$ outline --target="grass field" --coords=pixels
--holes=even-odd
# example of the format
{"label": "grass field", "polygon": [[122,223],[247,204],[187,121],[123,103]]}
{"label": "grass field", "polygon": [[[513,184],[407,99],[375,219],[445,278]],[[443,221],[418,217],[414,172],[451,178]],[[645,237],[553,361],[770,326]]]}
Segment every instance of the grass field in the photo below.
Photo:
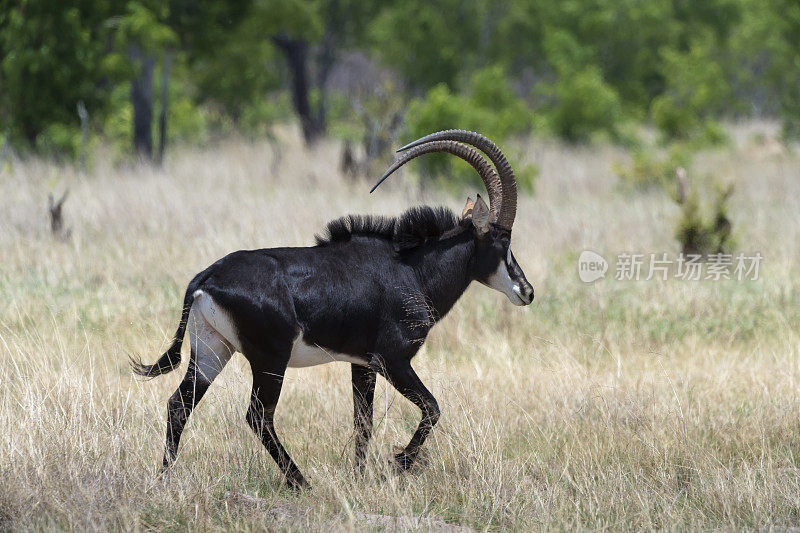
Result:
{"label": "grass field", "polygon": [[[407,443],[420,412],[379,379],[376,401],[376,426],[366,478],[353,477],[349,367],[343,363],[288,371],[277,413],[276,429],[314,489],[299,496],[282,487],[276,466],[244,422],[251,377],[240,354],[226,368],[188,422],[175,470],[165,480],[156,477],[163,449],[166,403],[186,367],[147,383],[133,378],[126,363],[129,354],[153,363],[175,330],[185,283],[214,260],[235,249],[310,244],[327,220],[349,213],[395,214],[416,203],[443,204],[460,211],[466,195],[418,189],[400,176],[371,196],[366,182],[351,182],[338,175],[338,150],[332,142],[307,153],[288,131],[279,152],[265,142],[228,141],[204,150],[176,149],[162,171],[144,166],[114,166],[100,153],[88,174],[40,161],[13,161],[0,178],[0,529],[334,530],[343,529],[521,530],[540,529],[733,529],[800,525],[800,154],[768,148],[745,126],[738,127],[733,147],[700,154],[691,175],[712,173],[735,184],[731,213],[739,250],[763,254],[759,281],[615,281],[612,272],[591,286],[578,281],[577,254],[587,248],[609,255],[628,251],[678,254],[672,230],[680,211],[664,192],[636,192],[620,188],[611,167],[628,156],[614,147],[573,148],[547,141],[531,141],[525,160],[542,168],[535,197],[521,197],[513,251],[536,290],[536,301],[527,308],[515,308],[502,296],[476,284],[437,327],[413,363],[441,404],[444,415],[426,445],[424,466],[398,477],[385,465],[393,446]],[[71,188],[64,214],[73,234],[64,242],[50,237],[46,209],[47,192]]]}

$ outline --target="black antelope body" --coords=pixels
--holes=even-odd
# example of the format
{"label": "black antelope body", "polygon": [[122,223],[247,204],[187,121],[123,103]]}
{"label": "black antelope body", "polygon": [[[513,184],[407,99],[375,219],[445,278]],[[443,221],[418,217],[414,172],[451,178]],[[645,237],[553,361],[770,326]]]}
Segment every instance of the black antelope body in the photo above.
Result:
{"label": "black antelope body", "polygon": [[[513,169],[496,145],[480,134],[459,130],[449,130],[428,135],[402,148],[408,151],[392,165],[374,187],[407,162],[425,153],[446,152],[468,161],[479,173],[488,191],[489,206],[479,197],[473,202],[469,198],[460,218],[446,208],[417,207],[398,217],[348,216],[328,223],[326,235],[317,237],[317,246],[236,251],[224,257],[191,279],[185,294],[181,319],[171,347],[152,366],[133,362],[133,369],[140,376],[155,377],[173,369],[180,364],[182,340],[188,325],[191,351],[187,374],[169,401],[164,470],[175,460],[181,434],[190,414],[234,352],[241,352],[250,363],[253,376],[251,402],[245,418],[278,465],[290,487],[305,487],[308,483],[277,437],[273,421],[286,367],[305,367],[335,361],[351,362],[355,429],[355,462],[362,469],[372,429],[373,403],[376,373],[388,380],[400,393],[422,410],[421,420],[408,445],[394,457],[396,465],[403,470],[412,466],[422,445],[441,414],[436,400],[419,378],[410,363],[432,328],[453,306],[473,280],[504,293],[515,305],[528,305],[533,299],[533,290],[510,250],[511,231],[516,211],[516,183]],[[494,165],[470,146],[483,150]]]}

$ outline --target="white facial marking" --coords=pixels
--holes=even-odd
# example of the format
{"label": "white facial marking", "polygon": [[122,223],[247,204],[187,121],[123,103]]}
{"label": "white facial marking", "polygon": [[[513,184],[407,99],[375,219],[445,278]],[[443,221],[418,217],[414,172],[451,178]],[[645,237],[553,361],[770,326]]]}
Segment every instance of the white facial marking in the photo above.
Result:
{"label": "white facial marking", "polygon": [[194,302],[190,311],[187,324],[192,350],[195,355],[198,378],[210,384],[222,370],[236,350],[240,350],[239,342],[232,322],[225,311],[218,307],[210,296],[199,289],[194,294]]}
{"label": "white facial marking", "polygon": [[507,254],[507,262],[502,262],[498,265],[497,269],[487,280],[486,285],[506,295],[513,304],[518,305],[524,305],[524,299],[521,293],[521,287],[516,282],[512,280],[508,272],[507,263],[511,263],[511,251],[509,247]]}
{"label": "white facial marking", "polygon": [[334,352],[315,345],[308,344],[302,339],[302,331],[295,340],[293,344],[288,366],[294,368],[314,366],[329,363],[335,361],[343,361],[362,365],[366,365],[366,361],[350,355]]}

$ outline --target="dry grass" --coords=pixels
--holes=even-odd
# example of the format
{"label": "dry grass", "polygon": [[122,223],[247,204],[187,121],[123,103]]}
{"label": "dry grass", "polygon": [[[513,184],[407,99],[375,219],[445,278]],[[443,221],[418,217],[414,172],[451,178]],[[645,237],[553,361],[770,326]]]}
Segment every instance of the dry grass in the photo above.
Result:
{"label": "dry grass", "polygon": [[[708,283],[672,281],[579,283],[574,261],[582,249],[678,253],[671,230],[678,211],[666,195],[629,193],[616,188],[611,163],[626,156],[610,148],[574,149],[547,142],[533,142],[528,156],[543,168],[536,198],[522,198],[515,230],[515,254],[537,290],[534,305],[520,309],[480,286],[472,288],[433,333],[414,364],[443,407],[444,415],[427,446],[425,466],[399,477],[384,465],[392,446],[407,442],[419,412],[379,379],[375,436],[367,479],[353,478],[349,368],[344,363],[288,372],[277,416],[278,431],[315,490],[298,496],[282,488],[275,466],[243,421],[251,376],[240,355],[227,367],[189,421],[175,471],[165,480],[155,478],[163,447],[166,401],[183,375],[181,370],[147,383],[134,379],[126,366],[129,353],[153,362],[176,326],[183,289],[192,275],[225,253],[240,248],[309,244],[327,220],[350,212],[396,213],[415,203],[443,203],[459,210],[465,198],[433,192],[420,193],[400,178],[370,197],[366,183],[350,184],[336,174],[338,150],[327,144],[307,154],[289,134],[279,161],[269,144],[232,141],[209,150],[176,152],[163,172],[145,167],[117,168],[100,158],[88,176],[38,161],[16,162],[0,176],[0,487],[0,529],[371,529],[447,529],[449,524],[484,530],[516,529],[739,528],[800,525],[799,335],[800,303],[800,156],[764,151],[744,138],[734,150],[704,154],[696,166],[737,183],[731,211],[740,249],[764,254],[761,281]],[[57,243],[47,234],[46,192],[67,185],[73,190],[65,210],[72,240]],[[427,518],[392,522],[372,515]]]}

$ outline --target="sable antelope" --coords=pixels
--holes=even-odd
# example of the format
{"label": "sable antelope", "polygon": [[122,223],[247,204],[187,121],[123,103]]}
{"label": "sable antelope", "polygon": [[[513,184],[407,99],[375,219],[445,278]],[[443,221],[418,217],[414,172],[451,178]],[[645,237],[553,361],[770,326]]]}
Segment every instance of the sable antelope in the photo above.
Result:
{"label": "sable antelope", "polygon": [[[446,151],[467,161],[479,172],[489,195],[488,207],[482,198],[468,199],[460,218],[447,208],[416,207],[395,218],[350,215],[331,222],[315,246],[237,251],[224,257],[191,279],[185,294],[181,319],[171,347],[152,366],[131,361],[135,374],[151,378],[170,371],[180,364],[182,339],[189,324],[191,351],[187,374],[168,402],[166,445],[162,469],[167,469],[175,460],[181,433],[191,412],[235,351],[243,354],[250,363],[254,378],[246,420],[278,465],[289,485],[298,488],[309,485],[278,439],[273,422],[286,367],[304,367],[336,361],[351,362],[355,433],[355,463],[362,469],[373,424],[373,402],[376,373],[388,380],[400,393],[422,410],[421,420],[408,445],[393,458],[399,469],[408,469],[414,462],[423,443],[440,416],[439,404],[414,371],[410,363],[432,328],[453,306],[473,279],[503,293],[516,305],[530,305],[535,294],[510,250],[511,230],[516,213],[517,193],[514,172],[500,149],[483,135],[457,129],[430,134],[399,149],[406,152],[384,173],[371,192],[402,165],[423,154]],[[484,151],[493,166],[471,146]]]}

